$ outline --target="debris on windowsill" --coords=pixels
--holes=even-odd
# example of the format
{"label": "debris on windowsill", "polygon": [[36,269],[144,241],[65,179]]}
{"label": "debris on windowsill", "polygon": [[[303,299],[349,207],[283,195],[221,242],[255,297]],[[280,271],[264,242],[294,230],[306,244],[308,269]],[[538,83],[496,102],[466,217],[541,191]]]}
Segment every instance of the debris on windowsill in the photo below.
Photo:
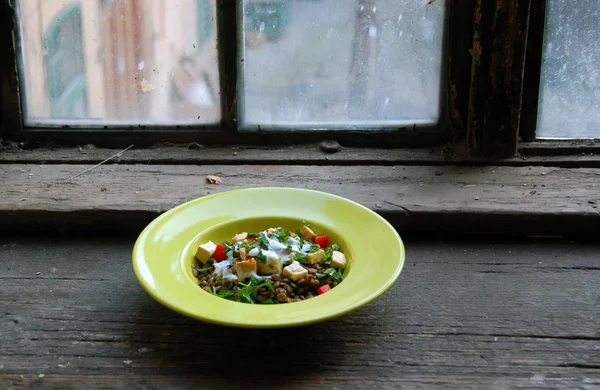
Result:
{"label": "debris on windowsill", "polygon": [[222,179],[218,176],[214,175],[207,175],[206,178],[206,182],[210,184],[220,184],[222,183]]}
{"label": "debris on windowsill", "polygon": [[25,145],[23,142],[19,142],[7,140],[4,140],[0,139],[0,151],[20,151],[24,149],[25,149]]}
{"label": "debris on windowsill", "polygon": [[119,157],[125,152],[134,146],[133,144],[119,152],[111,156],[99,163],[77,174],[72,176],[65,181],[71,181],[75,178],[80,176],[92,170],[109,161],[115,158]]}
{"label": "debris on windowsill", "polygon": [[319,145],[320,150],[326,153],[334,153],[339,152],[342,150],[342,146],[336,141],[332,141],[326,140],[327,141],[322,141]]}
{"label": "debris on windowsill", "polygon": [[129,365],[133,362],[131,361],[133,360],[127,359],[123,361],[124,364]]}
{"label": "debris on windowsill", "polygon": [[91,144],[87,144],[82,147],[83,146],[79,146],[79,152],[84,153],[86,152],[83,150],[94,149],[97,147],[95,145]]}
{"label": "debris on windowsill", "polygon": [[205,147],[205,146],[196,142],[192,142],[188,144],[187,148],[191,150],[202,149],[206,148]]}

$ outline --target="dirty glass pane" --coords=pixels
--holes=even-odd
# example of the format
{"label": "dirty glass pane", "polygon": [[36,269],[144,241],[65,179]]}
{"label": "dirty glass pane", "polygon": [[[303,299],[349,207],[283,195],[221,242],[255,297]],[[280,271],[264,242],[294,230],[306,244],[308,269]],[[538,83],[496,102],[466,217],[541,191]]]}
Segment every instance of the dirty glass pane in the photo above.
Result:
{"label": "dirty glass pane", "polygon": [[243,88],[240,92],[242,124],[249,128],[297,126],[343,128],[372,125],[376,127],[404,124],[436,123],[439,116],[440,82],[445,1],[419,0],[243,0],[243,51],[241,60]]}
{"label": "dirty glass pane", "polygon": [[540,88],[540,97],[537,134],[538,138],[600,138],[600,9],[598,0],[548,0],[547,7],[542,70]]}
{"label": "dirty glass pane", "polygon": [[220,119],[220,111],[216,43],[215,0],[19,0],[19,10],[21,53],[20,73],[24,89],[25,123],[30,126],[45,125],[65,125],[182,124],[217,123]]}

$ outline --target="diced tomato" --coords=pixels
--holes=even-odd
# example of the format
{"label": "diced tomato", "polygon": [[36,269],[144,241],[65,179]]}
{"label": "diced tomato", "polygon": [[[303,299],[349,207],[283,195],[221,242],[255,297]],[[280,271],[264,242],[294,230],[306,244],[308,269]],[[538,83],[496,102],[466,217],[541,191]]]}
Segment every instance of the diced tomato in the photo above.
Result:
{"label": "diced tomato", "polygon": [[212,256],[213,259],[217,262],[219,262],[225,260],[227,257],[224,247],[222,244],[217,244],[214,252]]}
{"label": "diced tomato", "polygon": [[257,241],[257,238],[255,237],[247,237],[246,240],[249,241]]}
{"label": "diced tomato", "polygon": [[321,248],[326,248],[328,243],[328,237],[326,236],[316,236],[315,239],[315,243]]}
{"label": "diced tomato", "polygon": [[317,291],[319,295],[323,294],[331,290],[331,287],[329,285],[325,284],[326,285],[321,286]]}

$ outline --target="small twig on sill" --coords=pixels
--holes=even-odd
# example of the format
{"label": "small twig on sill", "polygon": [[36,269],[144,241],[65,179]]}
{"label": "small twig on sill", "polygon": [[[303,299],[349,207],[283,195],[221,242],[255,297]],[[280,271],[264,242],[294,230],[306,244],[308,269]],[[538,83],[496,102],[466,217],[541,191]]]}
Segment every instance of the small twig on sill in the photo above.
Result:
{"label": "small twig on sill", "polygon": [[97,164],[77,174],[72,176],[65,181],[71,181],[75,178],[80,176],[92,170],[109,161],[114,158],[119,157],[125,152],[134,146],[133,144],[126,148]]}
{"label": "small twig on sill", "polygon": [[384,201],[384,202],[389,204],[390,205],[395,206],[401,209],[404,213],[406,217],[411,217],[409,209],[401,205],[387,201]]}

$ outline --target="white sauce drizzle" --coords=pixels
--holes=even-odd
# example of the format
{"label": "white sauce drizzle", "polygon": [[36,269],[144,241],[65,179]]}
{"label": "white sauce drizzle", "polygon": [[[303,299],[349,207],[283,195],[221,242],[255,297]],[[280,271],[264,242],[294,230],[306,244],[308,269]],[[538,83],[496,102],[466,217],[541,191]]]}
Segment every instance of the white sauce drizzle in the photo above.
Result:
{"label": "white sauce drizzle", "polygon": [[301,249],[301,252],[304,254],[308,254],[310,250],[311,246],[312,245],[308,243],[304,243]]}
{"label": "white sauce drizzle", "polygon": [[229,269],[232,264],[232,261],[226,260],[219,262],[215,262],[214,265],[215,271],[214,269],[213,275],[218,276],[223,276]]}
{"label": "white sauce drizzle", "polygon": [[234,274],[230,273],[226,273],[223,277],[224,280],[229,281],[233,281],[238,280],[238,277]]}
{"label": "white sauce drizzle", "polygon": [[283,243],[281,243],[275,239],[270,239],[268,240],[269,244],[269,250],[274,251],[280,251],[285,250],[287,249],[287,245]]}

